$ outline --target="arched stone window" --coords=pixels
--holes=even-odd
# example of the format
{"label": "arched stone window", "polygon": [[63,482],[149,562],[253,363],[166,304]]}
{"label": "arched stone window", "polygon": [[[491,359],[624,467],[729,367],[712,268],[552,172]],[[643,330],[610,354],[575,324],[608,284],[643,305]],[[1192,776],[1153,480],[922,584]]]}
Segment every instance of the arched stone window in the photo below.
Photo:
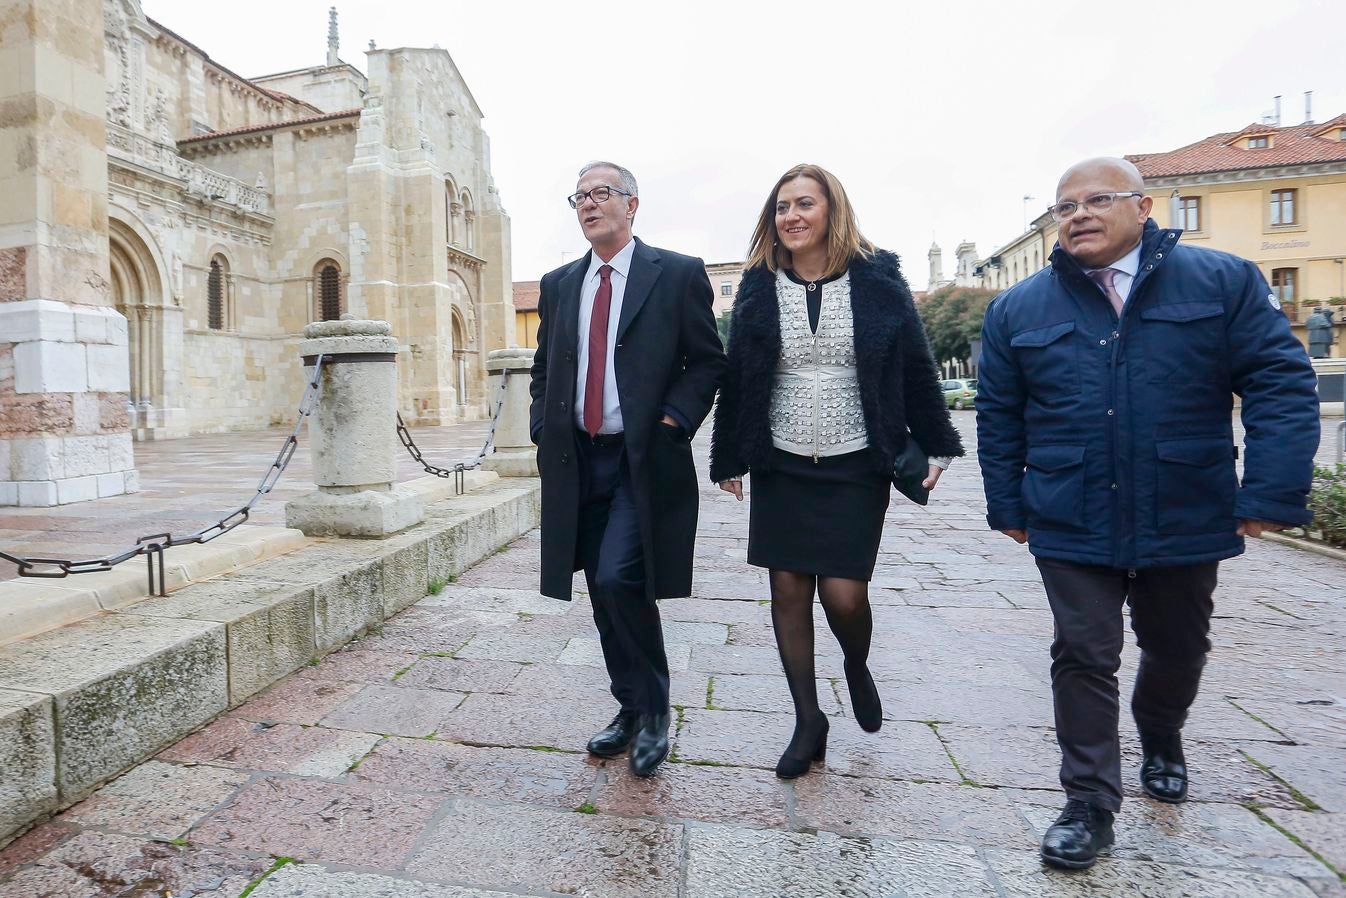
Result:
{"label": "arched stone window", "polygon": [[445,184],[445,195],[446,229],[445,235],[446,243],[450,245],[457,245],[461,244],[462,226],[460,219],[462,208],[458,201],[456,187],[452,181],[448,180]]}
{"label": "arched stone window", "polygon": [[464,188],[460,197],[460,202],[463,214],[464,227],[463,231],[464,237],[461,242],[469,252],[475,252],[475,226],[476,214],[473,207],[471,194]]}
{"label": "arched stone window", "polygon": [[337,263],[329,258],[317,263],[314,274],[315,280],[316,319],[324,321],[340,319],[345,305],[344,288],[344,279]]}
{"label": "arched stone window", "polygon": [[230,282],[228,261],[221,255],[217,254],[211,259],[207,275],[207,325],[210,330],[226,330],[229,319],[229,300]]}

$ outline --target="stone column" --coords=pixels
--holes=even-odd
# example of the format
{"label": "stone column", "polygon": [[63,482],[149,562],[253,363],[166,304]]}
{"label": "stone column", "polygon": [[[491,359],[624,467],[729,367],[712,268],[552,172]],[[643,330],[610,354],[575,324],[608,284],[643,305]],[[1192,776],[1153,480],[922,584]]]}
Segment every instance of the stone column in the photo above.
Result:
{"label": "stone column", "polygon": [[309,377],[318,355],[324,356],[320,398],[308,425],[313,462],[313,476],[319,490],[286,503],[286,525],[310,534],[382,538],[420,522],[424,516],[423,503],[415,495],[392,484],[396,477],[397,354],[398,344],[387,321],[343,320],[309,323],[299,346]]}
{"label": "stone column", "polygon": [[99,0],[0,0],[0,257],[0,505],[52,506],[137,490],[127,409],[129,382],[126,320],[116,311],[109,281],[107,115],[103,3]]}
{"label": "stone column", "polygon": [[495,472],[502,476],[539,477],[535,447],[532,443],[529,430],[531,397],[530,393],[531,369],[536,349],[515,347],[491,351],[487,356],[486,367],[491,376],[490,399],[493,404],[500,380],[508,370],[509,375],[495,433],[495,452],[487,456],[482,465],[483,469]]}

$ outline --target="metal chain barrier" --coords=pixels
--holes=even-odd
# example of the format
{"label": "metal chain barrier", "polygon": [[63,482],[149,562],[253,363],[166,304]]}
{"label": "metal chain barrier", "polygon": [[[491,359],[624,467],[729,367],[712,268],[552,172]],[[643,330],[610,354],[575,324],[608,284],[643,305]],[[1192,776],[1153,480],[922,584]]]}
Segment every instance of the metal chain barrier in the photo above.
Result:
{"label": "metal chain barrier", "polygon": [[[115,566],[142,554],[147,558],[149,595],[167,596],[164,551],[175,546],[206,543],[232,530],[247,520],[255,504],[273,489],[293,456],[304,421],[312,412],[317,402],[320,390],[320,379],[324,356],[318,355],[315,360],[313,377],[307,383],[299,408],[295,426],[247,503],[233,510],[214,523],[184,536],[162,533],[141,536],[134,546],[116,554],[97,559],[81,560],[20,556],[0,551],[0,559],[17,565],[19,577],[60,578],[75,574],[109,571]],[[156,590],[156,559],[158,573]]]}
{"label": "metal chain barrier", "polygon": [[465,472],[479,468],[484,460],[494,449],[495,434],[503,404],[507,385],[511,370],[507,368],[502,371],[501,382],[497,392],[494,410],[491,417],[487,436],[482,448],[472,463],[457,463],[451,468],[441,468],[431,464],[424,459],[422,452],[416,444],[399,413],[397,417],[397,434],[402,444],[417,463],[421,465],[426,473],[443,478],[454,478],[455,495],[462,495],[465,490]]}

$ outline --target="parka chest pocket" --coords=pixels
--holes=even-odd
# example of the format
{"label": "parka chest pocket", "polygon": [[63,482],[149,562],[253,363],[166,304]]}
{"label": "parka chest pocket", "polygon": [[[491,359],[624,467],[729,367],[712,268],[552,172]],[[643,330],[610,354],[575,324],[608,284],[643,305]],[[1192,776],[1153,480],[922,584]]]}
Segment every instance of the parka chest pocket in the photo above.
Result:
{"label": "parka chest pocket", "polygon": [[1223,303],[1206,301],[1167,303],[1140,309],[1141,337],[1145,351],[1146,381],[1163,383],[1184,382],[1196,380],[1217,380],[1228,355]]}
{"label": "parka chest pocket", "polygon": [[1064,321],[1055,324],[1025,330],[1012,335],[1010,342],[1012,352],[1033,396],[1041,398],[1075,395],[1080,389],[1080,379],[1078,367],[1078,348],[1072,336],[1076,326],[1074,321]]}

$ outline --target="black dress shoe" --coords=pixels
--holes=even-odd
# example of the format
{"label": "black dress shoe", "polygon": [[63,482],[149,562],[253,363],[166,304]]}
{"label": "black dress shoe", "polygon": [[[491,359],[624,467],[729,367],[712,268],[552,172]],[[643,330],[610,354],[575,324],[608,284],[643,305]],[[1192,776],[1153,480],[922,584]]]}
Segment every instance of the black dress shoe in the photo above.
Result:
{"label": "black dress shoe", "polygon": [[599,732],[588,742],[587,749],[589,753],[602,757],[612,757],[618,755],[630,745],[638,729],[639,715],[633,712],[621,712],[613,720],[609,726]]}
{"label": "black dress shoe", "polygon": [[857,722],[865,732],[878,732],[882,725],[882,705],[875,683],[866,665],[860,664],[853,666],[848,661],[844,667],[853,713]]}
{"label": "black dress shoe", "polygon": [[1083,869],[1094,865],[1100,852],[1114,843],[1113,813],[1078,800],[1069,800],[1057,820],[1047,831],[1042,840],[1041,855],[1044,862],[1055,867],[1069,869]]}
{"label": "black dress shoe", "polygon": [[775,772],[780,779],[794,779],[808,772],[813,761],[824,761],[829,728],[827,716],[819,714],[813,725],[805,729],[797,723],[790,745],[779,760]]}
{"label": "black dress shoe", "polygon": [[654,774],[659,765],[668,757],[670,749],[668,737],[670,718],[669,713],[641,715],[639,731],[636,734],[630,756],[630,768],[633,774],[640,777],[648,777]]}
{"label": "black dress shoe", "polygon": [[1147,736],[1141,735],[1143,758],[1140,770],[1140,779],[1143,791],[1148,796],[1162,802],[1176,804],[1186,800],[1188,788],[1188,778],[1180,733],[1169,736]]}

